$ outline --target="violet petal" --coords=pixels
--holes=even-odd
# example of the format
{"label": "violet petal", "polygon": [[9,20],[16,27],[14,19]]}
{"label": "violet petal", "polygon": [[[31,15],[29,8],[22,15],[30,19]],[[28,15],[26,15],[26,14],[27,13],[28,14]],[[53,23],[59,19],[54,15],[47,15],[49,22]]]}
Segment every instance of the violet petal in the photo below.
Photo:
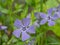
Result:
{"label": "violet petal", "polygon": [[48,14],[51,15],[53,11],[53,8],[49,8],[51,9],[48,9]]}
{"label": "violet petal", "polygon": [[14,30],[13,35],[15,35],[18,39],[20,37],[21,31],[20,29],[16,29],[18,30]]}
{"label": "violet petal", "polygon": [[57,14],[55,14],[50,18],[53,20],[55,20],[59,18]]}
{"label": "violet petal", "polygon": [[40,21],[40,25],[42,25],[46,23],[47,21],[47,19],[43,19]]}
{"label": "violet petal", "polygon": [[22,22],[24,26],[28,26],[30,23],[30,18],[24,18],[22,21]]}
{"label": "violet petal", "polygon": [[17,28],[21,28],[22,26],[22,22],[21,21],[17,19],[14,24]]}
{"label": "violet petal", "polygon": [[30,26],[26,31],[30,33],[35,33],[35,29],[34,26]]}
{"label": "violet petal", "polygon": [[22,41],[24,41],[30,38],[30,37],[24,30],[22,33]]}
{"label": "violet petal", "polygon": [[55,22],[51,20],[48,20],[48,25],[51,26],[55,25]]}
{"label": "violet petal", "polygon": [[47,15],[43,13],[40,13],[41,18],[47,18]]}

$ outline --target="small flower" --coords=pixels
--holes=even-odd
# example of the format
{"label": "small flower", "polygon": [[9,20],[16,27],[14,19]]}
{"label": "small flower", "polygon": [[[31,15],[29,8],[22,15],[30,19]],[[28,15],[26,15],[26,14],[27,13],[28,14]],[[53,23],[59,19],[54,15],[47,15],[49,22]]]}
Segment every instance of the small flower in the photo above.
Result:
{"label": "small flower", "polygon": [[7,26],[3,26],[0,22],[0,30],[6,30],[7,28]]}
{"label": "small flower", "polygon": [[51,8],[50,8],[47,13],[49,14],[40,13],[40,15],[42,19],[40,23],[40,25],[42,25],[46,23],[47,21],[48,23],[48,25],[51,26],[55,25],[54,19],[55,21],[57,19],[56,15],[57,16],[56,14],[52,15],[52,13],[53,9]]}
{"label": "small flower", "polygon": [[31,26],[29,26],[30,22],[30,18],[24,18],[23,20],[19,20],[17,19],[14,24],[18,29],[14,30],[13,35],[15,35],[18,39],[20,36],[22,32],[22,41],[24,41],[30,38],[30,35],[27,33],[35,33],[35,30],[33,25]]}
{"label": "small flower", "polygon": [[40,25],[40,21],[41,19],[40,14],[41,13],[37,12],[34,14],[36,18],[36,21],[34,22],[34,26],[39,27]]}
{"label": "small flower", "polygon": [[40,25],[38,20],[37,19],[34,23],[34,25],[35,27],[39,27]]}
{"label": "small flower", "polygon": [[0,30],[4,30],[8,28],[5,26],[0,26]]}

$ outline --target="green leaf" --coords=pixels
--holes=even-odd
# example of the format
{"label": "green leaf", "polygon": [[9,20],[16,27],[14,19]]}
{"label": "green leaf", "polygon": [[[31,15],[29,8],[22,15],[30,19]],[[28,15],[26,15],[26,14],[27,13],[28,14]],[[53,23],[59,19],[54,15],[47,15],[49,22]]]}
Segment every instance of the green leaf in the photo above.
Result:
{"label": "green leaf", "polygon": [[3,13],[8,14],[9,10],[5,9],[0,6],[0,11]]}
{"label": "green leaf", "polygon": [[16,10],[12,13],[17,13],[23,10],[21,9],[17,9],[19,10]]}
{"label": "green leaf", "polygon": [[21,18],[22,20],[25,16],[26,18],[26,16],[28,12],[28,8],[27,4],[25,8],[24,8],[22,13],[21,14]]}

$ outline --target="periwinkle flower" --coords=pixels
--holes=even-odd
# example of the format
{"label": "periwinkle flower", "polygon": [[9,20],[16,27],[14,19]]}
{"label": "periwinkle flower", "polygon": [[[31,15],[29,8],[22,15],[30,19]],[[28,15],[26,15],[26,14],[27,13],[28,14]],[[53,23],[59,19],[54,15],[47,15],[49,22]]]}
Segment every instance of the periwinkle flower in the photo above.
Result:
{"label": "periwinkle flower", "polygon": [[40,13],[40,15],[42,19],[40,23],[40,25],[42,25],[46,23],[47,21],[48,23],[48,25],[51,26],[55,25],[54,19],[55,21],[57,19],[57,15],[55,14],[52,15],[52,13],[53,9],[51,8],[50,8],[47,13],[49,14]]}
{"label": "periwinkle flower", "polygon": [[6,30],[7,28],[7,26],[4,26],[0,25],[0,30]]}
{"label": "periwinkle flower", "polygon": [[40,25],[41,16],[40,18],[40,12],[35,12],[34,14],[36,18],[36,21],[34,22],[34,26],[39,27]]}
{"label": "periwinkle flower", "polygon": [[33,24],[31,27],[30,24],[30,18],[24,18],[23,20],[19,20],[17,19],[14,24],[18,29],[14,30],[13,35],[15,35],[18,39],[21,35],[22,33],[22,41],[24,41],[30,38],[30,35],[27,33],[31,33],[29,34],[33,33],[34,35],[35,31]]}

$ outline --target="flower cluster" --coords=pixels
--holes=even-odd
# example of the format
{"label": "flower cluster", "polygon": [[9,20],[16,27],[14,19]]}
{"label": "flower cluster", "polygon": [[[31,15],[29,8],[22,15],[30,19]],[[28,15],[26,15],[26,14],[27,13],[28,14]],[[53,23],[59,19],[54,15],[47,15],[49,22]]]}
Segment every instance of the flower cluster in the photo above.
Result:
{"label": "flower cluster", "polygon": [[[48,23],[48,25],[51,26],[55,25],[55,22],[54,21],[59,18],[60,18],[60,9],[59,11],[60,7],[60,6],[57,8],[52,8],[48,9],[47,14],[41,12],[39,13],[35,13],[35,16],[37,20],[36,21],[35,25],[37,26],[45,24],[47,21]],[[41,19],[42,19],[42,20],[41,21]],[[40,23],[37,23],[38,22]]]}
{"label": "flower cluster", "polygon": [[[46,24],[44,23],[48,22],[48,25],[51,26],[55,25],[55,20],[59,18],[60,18],[60,9],[59,11],[60,7],[57,8],[51,8],[47,10],[47,14],[40,12],[36,12],[35,14],[36,20],[34,24],[35,26],[31,25],[30,24],[30,18],[24,18],[23,20],[19,20],[17,19],[14,24],[17,28],[18,29],[14,30],[13,35],[14,35],[18,38],[21,36],[22,36],[22,41],[24,41],[30,38],[29,34],[27,33],[35,33],[35,28],[36,26],[39,27],[41,25]],[[29,15],[28,17],[30,17]],[[57,10],[58,10],[58,11],[57,12]],[[23,35],[21,35],[21,34],[22,34]]]}
{"label": "flower cluster", "polygon": [[[34,14],[36,18],[36,20],[33,25],[30,25],[31,19],[30,18],[30,14],[25,18],[21,20],[17,19],[16,20],[14,23],[14,27],[15,26],[18,28],[13,31],[13,35],[17,37],[18,38],[20,38],[21,36],[22,40],[23,41],[24,41],[30,38],[30,35],[28,34],[35,34],[35,27],[39,27],[41,25],[45,24],[47,21],[48,25],[48,26],[52,26],[55,25],[55,20],[59,18],[60,18],[60,6],[59,6],[55,8],[52,8],[48,9],[46,14],[41,12],[37,12]],[[8,28],[5,26],[0,25],[0,30],[4,30]]]}

